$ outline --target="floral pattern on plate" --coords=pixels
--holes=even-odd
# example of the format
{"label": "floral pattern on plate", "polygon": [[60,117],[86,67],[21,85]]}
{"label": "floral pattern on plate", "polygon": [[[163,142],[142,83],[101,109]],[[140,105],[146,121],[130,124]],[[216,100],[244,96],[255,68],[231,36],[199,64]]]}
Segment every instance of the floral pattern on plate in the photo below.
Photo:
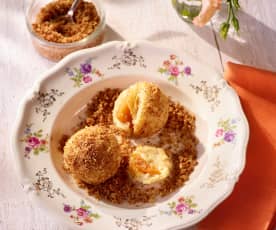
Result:
{"label": "floral pattern on plate", "polygon": [[93,223],[94,219],[96,219],[100,218],[100,215],[92,210],[91,206],[88,205],[82,200],[81,199],[80,206],[77,208],[68,204],[63,204],[63,208],[64,212],[70,214],[70,217],[74,222],[75,223],[81,226],[82,225],[85,223]]}
{"label": "floral pattern on plate", "polygon": [[210,188],[214,188],[217,183],[228,180],[228,174],[226,173],[221,161],[219,157],[218,157],[213,165],[213,170],[208,178],[208,181],[204,183],[199,187],[203,188],[207,188],[210,189]]}
{"label": "floral pattern on plate", "polygon": [[114,69],[121,69],[122,65],[127,66],[137,66],[137,65],[142,68],[146,68],[147,67],[145,63],[144,57],[135,53],[135,52],[131,47],[130,43],[128,43],[123,49],[123,54],[119,56],[118,55],[114,55],[112,58],[112,59],[114,63],[110,66],[107,68],[111,70]]}
{"label": "floral pattern on plate", "polygon": [[214,112],[216,107],[218,107],[219,106],[221,102],[219,98],[219,96],[221,88],[220,88],[216,85],[211,85],[211,86],[207,84],[207,81],[200,81],[200,83],[199,85],[191,84],[190,85],[195,91],[196,94],[202,94],[204,98],[211,106],[211,111]]}
{"label": "floral pattern on plate", "polygon": [[178,83],[178,79],[181,75],[181,77],[186,76],[192,76],[192,70],[190,66],[184,65],[183,61],[180,60],[179,57],[173,54],[171,54],[168,59],[164,61],[161,67],[159,67],[158,72],[167,77],[169,81],[171,81],[175,83],[176,84]]}
{"label": "floral pattern on plate", "polygon": [[226,143],[232,143],[235,141],[236,137],[237,134],[235,130],[237,127],[237,125],[238,119],[233,119],[227,118],[229,119],[220,119],[218,122],[218,127],[215,132],[215,136],[218,141],[216,141],[213,145],[213,147],[217,147],[222,145]]}
{"label": "floral pattern on plate", "polygon": [[73,86],[78,88],[82,86],[83,85],[90,83],[93,81],[93,76],[99,77],[103,77],[104,75],[98,69],[93,66],[92,65],[92,58],[91,58],[89,59],[88,59],[83,63],[80,64],[78,68],[76,67],[71,68],[67,67],[65,71],[66,71],[67,74],[74,83],[74,85]]}
{"label": "floral pattern on plate", "polygon": [[46,193],[49,198],[55,198],[55,196],[60,196],[64,198],[65,198],[65,195],[62,193],[60,188],[54,188],[53,182],[51,180],[47,174],[48,174],[48,172],[46,168],[43,168],[43,170],[39,170],[35,175],[37,178],[36,183],[35,181],[29,189],[29,191],[35,191],[38,195],[42,192]]}
{"label": "floral pattern on plate", "polygon": [[168,203],[169,210],[160,210],[160,214],[171,215],[175,215],[181,218],[186,214],[190,215],[198,213],[200,213],[200,210],[196,209],[198,205],[193,201],[194,197],[193,196],[189,196],[185,197],[181,196],[183,197],[179,197],[177,201],[173,201]]}
{"label": "floral pattern on plate", "polygon": [[[247,121],[243,113],[237,96],[223,79],[219,79],[216,71],[211,71],[206,75],[204,65],[185,54],[185,60],[180,52],[175,52],[152,45],[147,42],[137,42],[133,43],[121,42],[111,42],[95,49],[84,49],[76,56],[69,56],[57,66],[46,73],[43,79],[38,80],[30,95],[23,100],[19,115],[15,121],[15,128],[12,142],[12,146],[15,153],[15,159],[20,167],[20,177],[25,191],[30,193],[32,199],[35,194],[41,206],[51,213],[55,213],[60,220],[69,223],[72,229],[79,227],[86,230],[93,228],[100,229],[135,230],[160,229],[160,224],[165,223],[167,228],[176,228],[181,225],[185,228],[196,223],[205,216],[226,197],[225,194],[230,194],[233,182],[236,182],[243,168],[248,135]],[[231,142],[225,141],[224,145],[213,149],[215,158],[207,158],[206,171],[203,176],[197,178],[198,182],[179,190],[170,198],[169,202],[158,202],[151,206],[147,207],[143,218],[139,209],[132,209],[109,205],[110,213],[93,204],[87,203],[93,207],[83,207],[79,202],[82,198],[80,193],[74,192],[74,188],[67,186],[67,179],[59,174],[49,154],[45,154],[39,148],[45,144],[45,152],[49,151],[50,128],[54,125],[55,117],[66,103],[72,99],[72,95],[78,94],[87,86],[94,85],[97,89],[97,83],[101,81],[101,87],[109,87],[114,80],[114,86],[127,86],[130,82],[139,81],[141,76],[137,72],[146,74],[147,80],[162,84],[165,94],[168,88],[174,98],[179,96],[179,102],[185,104],[186,99],[170,88],[175,84],[174,80],[168,81],[169,75],[159,73],[158,68],[165,68],[169,71],[168,67],[163,65],[164,60],[172,61],[171,59],[177,58],[185,62],[177,65],[179,72],[183,71],[185,76],[177,75],[177,69],[170,70],[176,76],[178,92],[189,93],[190,103],[197,102],[202,109],[194,112],[203,117],[209,114],[211,109],[214,116],[209,116],[204,125],[210,128],[212,137],[202,141],[205,146],[211,146],[222,139],[224,135],[216,137],[216,130],[222,128],[217,125],[219,118],[240,118],[236,128],[231,130],[236,134]],[[132,217],[113,217],[112,213],[117,213],[121,211],[130,213]],[[119,73],[108,76],[109,81],[102,81],[102,74],[105,70],[109,73]],[[117,76],[132,76],[125,82],[118,82]],[[233,142],[235,142],[235,155],[231,154],[233,150]],[[204,202],[210,197],[216,197],[217,199]],[[38,91],[49,94],[39,96]],[[191,69],[184,69],[189,62]],[[97,215],[89,218],[90,212]],[[198,129],[202,135],[205,129]],[[30,126],[28,130],[25,124],[32,124]],[[215,161],[218,156],[220,157],[218,162]],[[98,213],[101,219],[96,219]],[[173,53],[176,57],[169,57]],[[91,61],[90,57],[97,57]],[[39,135],[32,135],[38,131]],[[102,73],[95,71],[101,69]],[[39,151],[34,153],[38,147]],[[223,149],[223,153],[218,151]],[[193,197],[189,197],[192,193]],[[92,220],[93,224],[89,224]]]}
{"label": "floral pattern on plate", "polygon": [[122,227],[128,230],[138,230],[142,227],[148,227],[152,226],[152,221],[151,221],[154,216],[143,216],[140,218],[123,218],[114,216],[116,225],[120,228],[121,227]]}
{"label": "floral pattern on plate", "polygon": [[42,121],[44,122],[51,113],[50,112],[48,109],[52,106],[53,106],[57,99],[57,97],[60,97],[64,95],[64,92],[60,91],[57,89],[50,89],[49,91],[43,92],[39,91],[37,94],[36,99],[38,104],[35,108],[35,112],[38,113],[42,113],[43,119]]}
{"label": "floral pattern on plate", "polygon": [[24,131],[24,135],[22,139],[20,141],[24,143],[25,144],[24,149],[24,156],[26,159],[30,159],[31,155],[30,157],[31,154],[35,155],[39,155],[42,152],[48,152],[48,134],[44,134],[42,129],[41,129],[34,131],[32,129],[32,124],[27,124]]}

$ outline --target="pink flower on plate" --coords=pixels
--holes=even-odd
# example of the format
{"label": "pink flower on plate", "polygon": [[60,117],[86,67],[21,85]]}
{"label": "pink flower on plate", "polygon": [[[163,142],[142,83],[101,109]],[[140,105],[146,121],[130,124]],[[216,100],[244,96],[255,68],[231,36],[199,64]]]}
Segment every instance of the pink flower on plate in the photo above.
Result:
{"label": "pink flower on plate", "polygon": [[187,208],[187,206],[185,204],[181,203],[177,205],[176,208],[176,212],[180,214],[184,212]]}
{"label": "pink flower on plate", "polygon": [[81,217],[86,218],[88,216],[88,212],[84,209],[82,208],[78,208],[77,210],[76,208],[77,215]]}
{"label": "pink flower on plate", "polygon": [[215,133],[216,137],[218,137],[222,136],[224,131],[222,130],[224,129],[217,129],[216,134]]}
{"label": "pink flower on plate", "polygon": [[177,66],[170,66],[169,71],[171,74],[171,75],[176,76],[178,76],[179,72],[179,70]]}
{"label": "pink flower on plate", "polygon": [[92,78],[89,76],[84,76],[83,78],[83,82],[86,83],[88,83],[92,81]]}
{"label": "pink flower on plate", "polygon": [[28,140],[28,145],[32,147],[33,148],[34,148],[40,144],[40,140],[36,137],[30,137]]}

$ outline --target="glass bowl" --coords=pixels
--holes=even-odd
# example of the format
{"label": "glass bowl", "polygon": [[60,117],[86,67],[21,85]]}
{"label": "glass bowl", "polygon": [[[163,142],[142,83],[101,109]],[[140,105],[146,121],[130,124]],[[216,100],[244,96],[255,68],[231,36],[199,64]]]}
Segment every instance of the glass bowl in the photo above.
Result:
{"label": "glass bowl", "polygon": [[40,55],[48,59],[53,61],[57,61],[61,59],[68,54],[78,50],[93,47],[101,44],[104,38],[105,20],[105,13],[101,3],[97,0],[85,0],[88,2],[92,2],[95,6],[100,18],[100,22],[94,31],[86,37],[78,41],[70,43],[61,43],[51,42],[44,39],[38,36],[33,29],[31,24],[35,22],[36,15],[39,13],[40,9],[53,0],[32,0],[28,5],[26,11],[26,22],[28,30],[31,35],[32,42],[35,48]]}
{"label": "glass bowl", "polygon": [[192,23],[194,18],[199,15],[200,12],[202,7],[202,0],[172,0],[172,4],[180,18],[187,22]]}

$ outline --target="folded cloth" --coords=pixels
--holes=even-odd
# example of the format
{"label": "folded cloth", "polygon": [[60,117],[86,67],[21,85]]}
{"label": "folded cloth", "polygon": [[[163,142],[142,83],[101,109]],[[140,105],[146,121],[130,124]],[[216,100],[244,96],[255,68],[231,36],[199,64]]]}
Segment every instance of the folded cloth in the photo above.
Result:
{"label": "folded cloth", "polygon": [[271,230],[276,228],[276,73],[257,69],[232,63],[227,63],[224,75],[224,77],[228,82],[236,91],[240,98],[242,106],[248,120],[250,129],[250,135],[246,157],[246,166],[232,194],[198,225],[198,230]]}

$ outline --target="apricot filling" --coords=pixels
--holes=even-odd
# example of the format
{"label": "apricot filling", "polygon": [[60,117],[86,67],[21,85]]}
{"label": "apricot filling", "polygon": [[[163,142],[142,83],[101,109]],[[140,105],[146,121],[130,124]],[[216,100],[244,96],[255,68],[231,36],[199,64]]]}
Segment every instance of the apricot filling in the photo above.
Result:
{"label": "apricot filling", "polygon": [[117,115],[117,118],[122,122],[131,122],[132,120],[132,118],[130,110],[127,104],[128,103],[122,103],[119,108]]}
{"label": "apricot filling", "polygon": [[136,115],[138,110],[139,99],[137,95],[138,94],[138,90],[137,87],[131,90],[128,90],[128,96],[124,102],[119,106],[119,109],[117,115],[118,119],[122,122],[132,122]]}
{"label": "apricot filling", "polygon": [[147,173],[151,175],[151,176],[155,175],[160,174],[160,172],[156,167],[152,166],[146,162],[143,158],[138,155],[135,155],[134,159],[135,159],[134,163],[136,168],[137,168],[137,170],[143,173]]}

